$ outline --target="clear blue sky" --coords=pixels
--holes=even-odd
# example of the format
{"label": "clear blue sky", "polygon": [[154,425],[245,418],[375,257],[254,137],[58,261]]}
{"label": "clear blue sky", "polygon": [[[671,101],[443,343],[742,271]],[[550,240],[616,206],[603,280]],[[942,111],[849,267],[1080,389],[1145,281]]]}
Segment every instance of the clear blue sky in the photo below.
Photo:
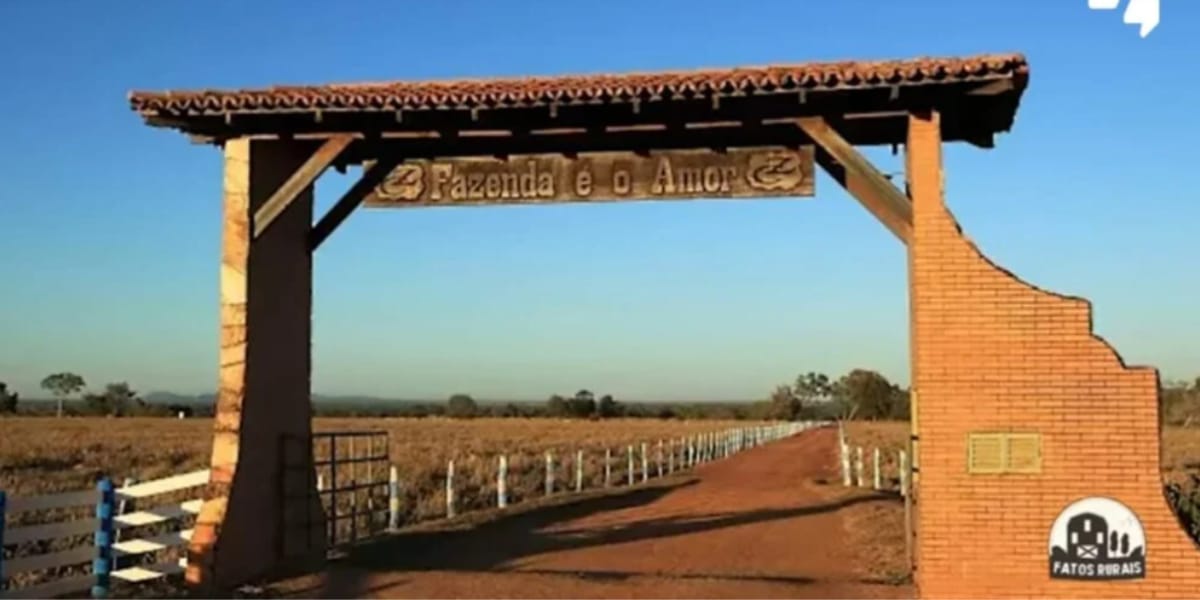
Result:
{"label": "clear blue sky", "polygon": [[[45,373],[78,371],[93,385],[126,379],[139,391],[205,392],[215,388],[221,163],[217,149],[193,145],[178,133],[148,128],[126,107],[128,90],[668,69],[833,59],[868,59],[1021,51],[1031,61],[1032,77],[1015,125],[993,151],[954,146],[946,156],[948,200],[968,232],[991,257],[1037,285],[1094,300],[1096,328],[1132,363],[1157,365],[1166,379],[1200,375],[1200,203],[1196,189],[1200,42],[1200,1],[1162,0],[1162,24],[1145,40],[1115,12],[1089,12],[1085,0],[806,1],[406,2],[120,2],[7,0],[0,7],[0,378],[30,397]],[[804,369],[838,374],[854,367],[875,368],[903,384],[908,381],[906,277],[903,246],[823,174],[813,199],[541,207],[360,211],[318,252],[315,277],[314,388],[317,392],[434,398],[462,390],[484,398],[540,398],[585,387],[631,399],[736,399],[761,396]],[[319,208],[327,207],[349,183],[335,174],[318,183]],[[887,171],[900,172],[903,158],[872,151]]]}

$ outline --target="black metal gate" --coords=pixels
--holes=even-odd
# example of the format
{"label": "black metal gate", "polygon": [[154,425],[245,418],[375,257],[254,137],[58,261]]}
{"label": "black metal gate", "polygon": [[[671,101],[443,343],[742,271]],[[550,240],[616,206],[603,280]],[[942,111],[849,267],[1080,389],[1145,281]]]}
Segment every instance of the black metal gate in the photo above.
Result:
{"label": "black metal gate", "polygon": [[[389,455],[389,433],[383,430],[369,431],[336,431],[315,433],[309,438],[285,438],[282,456],[284,460],[280,488],[284,521],[279,542],[280,556],[284,558],[306,554],[323,545],[327,552],[335,552],[349,545],[380,533],[388,526],[390,460]],[[312,458],[312,463],[302,459],[306,454]]]}

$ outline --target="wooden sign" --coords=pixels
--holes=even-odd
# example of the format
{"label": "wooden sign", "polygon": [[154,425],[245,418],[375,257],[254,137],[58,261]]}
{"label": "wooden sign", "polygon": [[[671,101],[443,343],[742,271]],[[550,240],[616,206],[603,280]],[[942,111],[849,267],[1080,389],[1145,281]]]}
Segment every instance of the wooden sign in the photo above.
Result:
{"label": "wooden sign", "polygon": [[504,159],[481,157],[405,161],[396,167],[364,200],[364,205],[376,207],[524,204],[663,199],[772,197],[777,196],[812,196],[814,192],[813,147],[794,148],[775,147],[731,148],[724,152],[705,150],[655,151],[642,155],[629,152],[582,153],[573,158],[558,154],[522,155]]}

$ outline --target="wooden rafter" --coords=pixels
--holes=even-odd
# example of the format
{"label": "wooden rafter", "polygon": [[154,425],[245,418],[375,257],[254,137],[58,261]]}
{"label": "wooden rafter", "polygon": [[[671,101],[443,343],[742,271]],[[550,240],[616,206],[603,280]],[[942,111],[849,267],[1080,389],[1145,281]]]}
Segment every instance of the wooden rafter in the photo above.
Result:
{"label": "wooden rafter", "polygon": [[817,161],[828,174],[836,180],[872,214],[906,245],[911,238],[913,217],[911,204],[905,193],[898,189],[877,169],[820,116],[797,119],[798,127],[818,146]]}
{"label": "wooden rafter", "polygon": [[258,238],[270,225],[292,202],[299,194],[313,183],[354,140],[354,135],[343,134],[328,138],[255,212],[253,219],[253,237]]}
{"label": "wooden rafter", "polygon": [[357,182],[348,190],[342,196],[318,222],[312,229],[309,236],[309,245],[310,251],[315,251],[337,228],[344,221],[372,190],[381,183],[401,160],[395,156],[381,159],[367,167]]}

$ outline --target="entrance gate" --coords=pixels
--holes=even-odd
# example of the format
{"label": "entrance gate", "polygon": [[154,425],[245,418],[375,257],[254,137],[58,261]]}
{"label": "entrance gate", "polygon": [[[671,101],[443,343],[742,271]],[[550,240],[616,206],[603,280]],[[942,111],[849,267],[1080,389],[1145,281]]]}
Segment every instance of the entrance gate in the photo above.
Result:
{"label": "entrance gate", "polygon": [[305,563],[324,559],[325,555],[371,537],[387,528],[390,476],[389,435],[386,430],[319,432],[305,438],[289,435],[282,436],[279,500],[281,522],[277,531],[279,538],[276,555],[284,566],[292,562]]}
{"label": "entrance gate", "polygon": [[[1187,596],[1200,584],[1200,555],[1165,504],[1160,478],[1156,370],[1126,367],[1112,348],[1092,333],[1090,304],[1035,288],[989,261],[962,232],[943,199],[942,144],[956,141],[990,149],[997,133],[1010,130],[1029,77],[1028,63],[1020,54],[959,58],[805,64],[709,71],[500,80],[269,88],[260,90],[132,93],[131,105],[149,125],[178,129],[199,142],[221,146],[225,156],[221,299],[220,381],[210,487],[189,548],[188,581],[223,588],[271,572],[280,514],[286,511],[260,483],[278,477],[281,436],[310,436],[311,255],[359,205],[404,207],[812,194],[815,162],[906,246],[909,272],[914,458],[919,468],[915,580],[923,596]],[[1114,500],[1144,530],[1143,569],[1124,578],[1087,578],[1084,567],[1065,574],[1051,539],[1073,505],[1098,497]],[[313,184],[324,169],[363,165],[362,177],[314,225]],[[906,185],[898,189],[856,149],[868,145],[904,146]],[[284,493],[302,495],[313,485],[300,477]]]}

